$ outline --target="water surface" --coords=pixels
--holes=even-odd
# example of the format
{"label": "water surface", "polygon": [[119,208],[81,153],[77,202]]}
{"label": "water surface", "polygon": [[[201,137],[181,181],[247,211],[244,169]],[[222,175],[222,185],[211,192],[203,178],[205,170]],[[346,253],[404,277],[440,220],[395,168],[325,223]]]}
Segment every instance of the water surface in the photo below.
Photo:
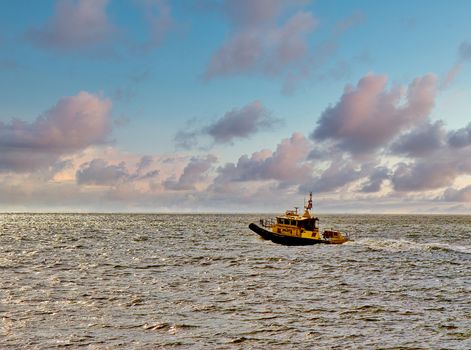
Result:
{"label": "water surface", "polygon": [[208,349],[471,349],[471,216],[381,216],[339,215],[321,216],[321,227],[332,227],[348,231],[356,241],[338,246],[322,245],[299,247],[288,247],[261,240],[246,227],[260,217],[251,215],[32,214],[0,214],[0,349],[53,349],[62,347],[92,349],[153,349],[157,348]]}

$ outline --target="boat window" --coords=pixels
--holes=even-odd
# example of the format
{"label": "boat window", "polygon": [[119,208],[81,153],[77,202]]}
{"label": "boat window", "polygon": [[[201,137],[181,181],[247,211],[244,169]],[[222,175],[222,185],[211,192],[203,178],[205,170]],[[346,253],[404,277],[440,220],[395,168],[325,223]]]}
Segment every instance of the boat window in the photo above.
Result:
{"label": "boat window", "polygon": [[311,231],[313,227],[312,226],[313,224],[312,219],[307,219],[299,221],[297,226],[301,228],[303,228],[307,230]]}
{"label": "boat window", "polygon": [[277,217],[277,222],[278,224],[282,224],[282,219],[278,218]]}

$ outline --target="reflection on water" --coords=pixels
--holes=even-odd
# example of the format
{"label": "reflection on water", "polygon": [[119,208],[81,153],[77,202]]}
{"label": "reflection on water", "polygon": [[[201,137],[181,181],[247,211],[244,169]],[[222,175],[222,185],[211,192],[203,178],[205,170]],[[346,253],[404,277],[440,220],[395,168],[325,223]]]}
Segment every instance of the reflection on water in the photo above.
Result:
{"label": "reflection on water", "polygon": [[356,240],[339,246],[321,245],[302,247],[285,247],[261,240],[247,228],[248,223],[259,218],[249,215],[140,215],[0,214],[0,349],[48,349],[61,347],[99,349],[154,349],[159,347],[241,349],[251,348],[336,349],[471,349],[471,216],[323,216],[320,223],[349,232]]}

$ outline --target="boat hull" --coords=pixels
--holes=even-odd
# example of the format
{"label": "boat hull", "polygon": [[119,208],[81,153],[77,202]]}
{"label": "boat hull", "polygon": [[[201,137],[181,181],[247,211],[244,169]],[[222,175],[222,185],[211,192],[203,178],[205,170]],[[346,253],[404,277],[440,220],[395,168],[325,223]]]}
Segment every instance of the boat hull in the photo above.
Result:
{"label": "boat hull", "polygon": [[328,244],[332,243],[327,240],[312,239],[282,235],[269,231],[262,227],[254,223],[249,224],[249,229],[261,236],[263,239],[272,241],[272,242],[284,245],[291,246],[311,245],[318,244]]}

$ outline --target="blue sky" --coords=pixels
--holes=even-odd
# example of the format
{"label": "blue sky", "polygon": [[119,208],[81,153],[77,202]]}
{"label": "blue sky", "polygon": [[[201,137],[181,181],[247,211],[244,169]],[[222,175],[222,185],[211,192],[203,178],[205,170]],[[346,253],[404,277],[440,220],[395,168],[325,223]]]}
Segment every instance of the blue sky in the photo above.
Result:
{"label": "blue sky", "polygon": [[93,0],[29,1],[0,1],[0,211],[277,211],[299,204],[307,191],[314,191],[315,205],[320,212],[385,212],[468,213],[471,206],[471,46],[470,1],[419,1],[348,1],[214,0],[192,1],[151,0]]}

